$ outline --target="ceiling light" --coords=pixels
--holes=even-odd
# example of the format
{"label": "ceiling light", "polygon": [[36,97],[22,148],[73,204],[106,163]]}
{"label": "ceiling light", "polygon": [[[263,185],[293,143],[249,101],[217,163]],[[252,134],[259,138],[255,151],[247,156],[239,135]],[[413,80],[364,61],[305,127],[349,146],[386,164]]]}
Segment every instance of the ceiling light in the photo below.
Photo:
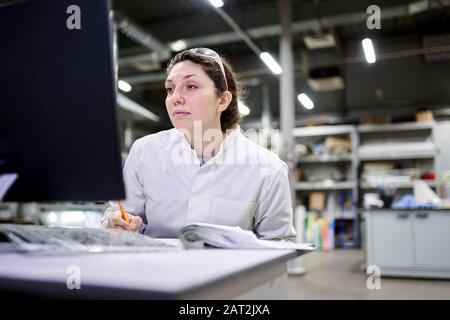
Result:
{"label": "ceiling light", "polygon": [[119,79],[118,84],[119,89],[125,92],[130,92],[132,90],[132,86],[128,83],[126,81],[120,80]]}
{"label": "ceiling light", "polygon": [[371,39],[367,38],[366,37],[363,41],[362,39],[362,44],[365,56],[366,59],[369,64],[376,62],[376,58],[373,45]]}
{"label": "ceiling light", "polygon": [[249,107],[240,101],[238,101],[238,107],[240,115],[244,117],[248,115],[250,112],[250,111]]}
{"label": "ceiling light", "polygon": [[299,102],[307,109],[310,110],[314,108],[314,104],[312,100],[304,93],[300,93],[302,94],[299,94],[297,98],[298,98]]}
{"label": "ceiling light", "polygon": [[308,49],[321,49],[326,48],[333,47],[337,46],[334,38],[332,34],[319,34],[317,35],[305,35],[303,39],[305,44]]}
{"label": "ceiling light", "polygon": [[222,0],[209,0],[209,1],[214,7],[218,8],[223,6],[224,4]]}
{"label": "ceiling light", "polygon": [[182,40],[178,40],[176,41],[171,43],[170,46],[171,50],[175,52],[178,52],[186,49],[187,48],[187,44],[186,41]]}
{"label": "ceiling light", "polygon": [[263,52],[260,54],[260,58],[267,66],[273,73],[278,75],[282,73],[282,69],[281,67],[275,59],[267,52]]}

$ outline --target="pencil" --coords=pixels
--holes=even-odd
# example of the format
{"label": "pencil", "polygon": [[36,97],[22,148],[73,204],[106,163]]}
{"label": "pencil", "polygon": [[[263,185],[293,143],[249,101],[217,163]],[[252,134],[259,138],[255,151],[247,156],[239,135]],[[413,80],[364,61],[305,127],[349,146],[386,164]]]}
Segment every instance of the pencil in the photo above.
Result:
{"label": "pencil", "polygon": [[123,206],[122,201],[119,201],[119,204],[120,210],[122,214],[122,218],[128,223],[130,223],[129,217],[128,216]]}

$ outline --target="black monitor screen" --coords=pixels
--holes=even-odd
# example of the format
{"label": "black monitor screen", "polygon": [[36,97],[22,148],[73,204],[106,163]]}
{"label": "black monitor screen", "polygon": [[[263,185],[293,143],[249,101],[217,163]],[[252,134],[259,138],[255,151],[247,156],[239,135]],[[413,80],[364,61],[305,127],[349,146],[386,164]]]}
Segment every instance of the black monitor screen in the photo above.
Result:
{"label": "black monitor screen", "polygon": [[31,0],[0,6],[0,163],[0,174],[7,172],[18,172],[18,179],[4,197],[3,201],[88,201],[124,198],[124,192],[117,121],[115,79],[109,2],[105,0]]}

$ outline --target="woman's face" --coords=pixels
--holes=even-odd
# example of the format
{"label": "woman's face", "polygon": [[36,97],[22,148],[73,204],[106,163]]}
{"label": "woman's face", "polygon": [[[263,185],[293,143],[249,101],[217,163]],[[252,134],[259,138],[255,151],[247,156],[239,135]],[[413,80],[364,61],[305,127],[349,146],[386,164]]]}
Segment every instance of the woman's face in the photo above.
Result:
{"label": "woman's face", "polygon": [[174,66],[170,72],[165,83],[167,94],[165,102],[168,114],[174,127],[178,129],[184,129],[193,132],[194,125],[194,121],[201,121],[203,130],[211,128],[216,128],[220,129],[220,114],[229,105],[224,106],[223,98],[217,96],[214,83],[203,70],[201,65],[188,61],[182,61]]}

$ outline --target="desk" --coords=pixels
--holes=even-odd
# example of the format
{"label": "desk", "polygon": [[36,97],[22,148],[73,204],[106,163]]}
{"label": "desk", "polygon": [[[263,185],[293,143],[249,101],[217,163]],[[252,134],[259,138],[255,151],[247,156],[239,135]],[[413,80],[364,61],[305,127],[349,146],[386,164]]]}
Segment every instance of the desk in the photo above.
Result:
{"label": "desk", "polygon": [[[131,299],[287,299],[287,261],[297,257],[303,253],[289,250],[250,250],[205,249],[174,252],[134,253],[51,256],[35,256],[12,253],[4,253],[0,255],[0,289],[5,290],[15,289],[21,292],[61,298],[106,298]],[[67,272],[69,266],[79,266],[81,289],[68,290],[66,282],[71,274]]]}

